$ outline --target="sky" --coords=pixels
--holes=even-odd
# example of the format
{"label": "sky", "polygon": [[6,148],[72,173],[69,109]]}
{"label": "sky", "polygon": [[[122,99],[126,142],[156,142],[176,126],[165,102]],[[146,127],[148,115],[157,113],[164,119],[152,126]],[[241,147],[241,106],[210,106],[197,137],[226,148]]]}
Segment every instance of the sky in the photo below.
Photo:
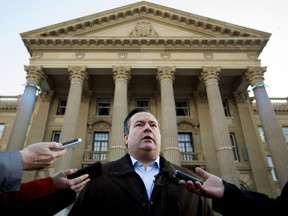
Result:
{"label": "sky", "polygon": [[[139,2],[138,0],[104,0],[106,1],[95,0],[0,0],[0,25],[1,29],[0,44],[0,71],[1,75],[0,82],[0,96],[15,96],[23,94],[24,88],[26,81],[26,72],[23,65],[29,65],[29,54],[21,39],[20,33],[29,31],[63,22],[104,11],[134,3]],[[288,0],[194,0],[147,0],[147,1],[187,12],[241,26],[254,29],[272,34],[269,41],[259,57],[261,60],[261,66],[266,66],[267,70],[264,74],[266,89],[269,97],[288,97],[288,83],[287,81],[288,69],[286,62],[288,49]]]}

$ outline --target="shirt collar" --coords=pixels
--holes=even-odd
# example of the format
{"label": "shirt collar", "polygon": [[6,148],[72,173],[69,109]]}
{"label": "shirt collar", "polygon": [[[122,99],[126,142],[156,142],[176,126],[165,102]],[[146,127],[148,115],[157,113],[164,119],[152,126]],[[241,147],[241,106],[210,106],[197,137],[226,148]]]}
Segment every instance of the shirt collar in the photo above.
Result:
{"label": "shirt collar", "polygon": [[[160,164],[159,160],[160,162],[160,157],[158,156],[154,161],[149,164],[153,164],[154,162],[155,166],[156,164],[158,168],[160,168]],[[140,162],[130,155],[131,161],[132,161],[132,165],[135,166],[135,162],[136,164],[137,162],[141,164]]]}

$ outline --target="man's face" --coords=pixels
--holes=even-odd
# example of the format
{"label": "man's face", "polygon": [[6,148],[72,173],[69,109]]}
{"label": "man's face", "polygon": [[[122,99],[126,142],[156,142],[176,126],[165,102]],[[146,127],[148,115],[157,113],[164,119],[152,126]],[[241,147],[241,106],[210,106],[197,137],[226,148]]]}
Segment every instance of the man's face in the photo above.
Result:
{"label": "man's face", "polygon": [[151,114],[147,112],[140,112],[133,115],[130,120],[130,127],[129,134],[124,135],[124,140],[128,147],[128,153],[136,159],[139,160],[144,159],[156,159],[160,153],[161,143],[161,136],[159,126],[157,121],[155,117]]}

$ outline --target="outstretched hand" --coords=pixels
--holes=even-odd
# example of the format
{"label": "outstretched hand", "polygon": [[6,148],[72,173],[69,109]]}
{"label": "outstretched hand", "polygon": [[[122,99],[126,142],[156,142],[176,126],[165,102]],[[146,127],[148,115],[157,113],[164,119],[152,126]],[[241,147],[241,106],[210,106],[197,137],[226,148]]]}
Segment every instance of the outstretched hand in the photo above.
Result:
{"label": "outstretched hand", "polygon": [[62,156],[66,153],[67,150],[63,147],[61,143],[53,142],[40,142],[42,143],[37,143],[29,145],[19,152],[22,154],[23,160],[23,169],[28,171],[29,170],[37,170],[41,169],[50,165],[58,158]]}
{"label": "outstretched hand", "polygon": [[78,170],[76,169],[66,169],[68,170],[61,171],[57,173],[55,173],[52,177],[56,190],[71,189],[75,191],[75,192],[79,192],[86,184],[86,183],[90,181],[89,175],[87,174],[82,175],[76,178],[70,179],[67,178],[67,176],[72,174],[76,172]]}
{"label": "outstretched hand", "polygon": [[222,181],[222,179],[215,175],[209,173],[199,167],[196,167],[195,170],[198,176],[202,177],[203,181],[201,184],[201,182],[197,182],[193,183],[192,181],[188,181],[180,180],[179,183],[180,184],[184,185],[188,190],[199,195],[210,198],[222,198],[224,194],[224,185]]}

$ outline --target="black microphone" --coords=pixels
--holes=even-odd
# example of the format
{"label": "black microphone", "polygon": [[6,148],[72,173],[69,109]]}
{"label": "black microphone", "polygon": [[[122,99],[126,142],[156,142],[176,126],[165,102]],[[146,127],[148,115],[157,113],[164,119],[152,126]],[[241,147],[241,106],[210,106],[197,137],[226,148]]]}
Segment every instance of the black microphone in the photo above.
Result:
{"label": "black microphone", "polygon": [[179,170],[175,170],[174,173],[175,177],[180,180],[182,180],[189,181],[189,180],[193,182],[194,183],[198,181],[198,182],[202,183],[202,181],[190,175]]}

